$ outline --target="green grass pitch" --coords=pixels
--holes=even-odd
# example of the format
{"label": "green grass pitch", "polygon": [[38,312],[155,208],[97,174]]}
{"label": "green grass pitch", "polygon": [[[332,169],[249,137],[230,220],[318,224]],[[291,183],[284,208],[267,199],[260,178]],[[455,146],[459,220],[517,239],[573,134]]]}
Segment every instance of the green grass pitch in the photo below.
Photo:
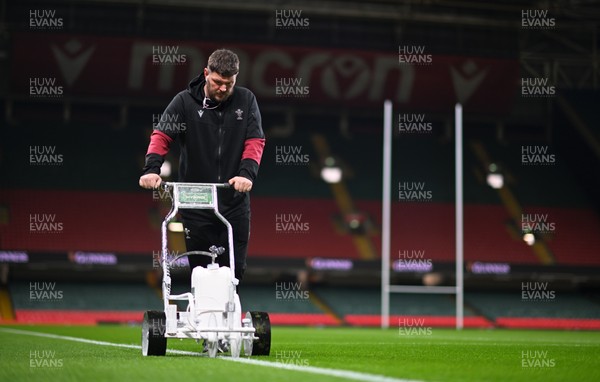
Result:
{"label": "green grass pitch", "polygon": [[[139,347],[141,328],[134,326],[106,326],[94,327],[74,326],[0,326],[0,381],[154,381],[201,380],[258,382],[277,381],[333,381],[354,380],[387,381],[401,380],[438,381],[600,381],[600,332],[500,330],[467,330],[459,331],[433,328],[408,334],[397,329],[323,328],[273,327],[271,356],[251,357],[259,363],[232,362],[225,359],[211,359],[180,352],[170,352],[164,357],[142,357]],[[168,340],[168,350],[199,352],[201,347],[192,340]],[[22,331],[32,331],[55,335],[54,337],[25,335]],[[66,340],[65,336],[98,341],[104,344]],[[124,344],[130,347],[106,346],[106,342],[116,344]]]}

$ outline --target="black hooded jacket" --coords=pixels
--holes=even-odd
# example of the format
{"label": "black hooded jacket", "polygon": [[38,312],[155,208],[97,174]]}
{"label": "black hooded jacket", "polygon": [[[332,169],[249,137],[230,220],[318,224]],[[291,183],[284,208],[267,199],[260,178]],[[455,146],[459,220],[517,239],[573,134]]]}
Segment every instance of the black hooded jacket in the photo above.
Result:
{"label": "black hooded jacket", "polygon": [[[147,154],[143,174],[154,173],[159,175],[161,166],[172,142],[177,141],[180,147],[179,181],[197,183],[226,183],[234,176],[242,176],[255,182],[265,142],[260,113],[255,96],[249,89],[235,86],[232,94],[215,108],[207,108],[203,107],[205,79],[202,74],[190,82],[188,89],[177,94],[169,104],[159,120],[155,124]],[[232,189],[220,189],[219,194],[219,211],[229,217],[249,212],[249,194],[236,192]],[[182,216],[208,216],[202,211],[194,210],[182,211]]]}

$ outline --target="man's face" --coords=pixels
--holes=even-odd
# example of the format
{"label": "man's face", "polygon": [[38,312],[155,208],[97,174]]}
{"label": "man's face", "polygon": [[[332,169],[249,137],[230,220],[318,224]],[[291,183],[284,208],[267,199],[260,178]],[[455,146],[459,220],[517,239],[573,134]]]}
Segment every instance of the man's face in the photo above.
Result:
{"label": "man's face", "polygon": [[206,79],[206,92],[205,96],[216,102],[223,102],[232,94],[233,90],[236,80],[237,74],[230,77],[223,77],[218,73],[205,68],[204,71],[204,75]]}

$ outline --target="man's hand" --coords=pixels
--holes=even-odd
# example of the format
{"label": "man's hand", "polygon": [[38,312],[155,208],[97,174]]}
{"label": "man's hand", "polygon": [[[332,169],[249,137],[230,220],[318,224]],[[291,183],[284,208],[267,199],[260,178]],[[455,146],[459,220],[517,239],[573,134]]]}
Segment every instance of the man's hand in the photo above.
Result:
{"label": "man's hand", "polygon": [[160,175],[152,173],[142,175],[139,180],[139,184],[142,188],[151,189],[157,189],[160,185],[162,181]]}
{"label": "man's hand", "polygon": [[252,188],[253,182],[248,179],[244,177],[238,176],[237,176],[230,179],[229,183],[236,191],[241,192],[249,192]]}

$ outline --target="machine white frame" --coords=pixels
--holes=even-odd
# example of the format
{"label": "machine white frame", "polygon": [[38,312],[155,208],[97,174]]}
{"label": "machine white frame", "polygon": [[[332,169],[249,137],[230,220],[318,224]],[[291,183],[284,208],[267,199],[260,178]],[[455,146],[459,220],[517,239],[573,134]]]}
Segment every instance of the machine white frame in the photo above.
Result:
{"label": "machine white frame", "polygon": [[[162,239],[162,251],[161,255],[163,276],[162,289],[165,319],[164,328],[164,338],[172,338],[204,340],[210,357],[216,357],[219,341],[227,343],[233,358],[239,357],[242,345],[246,356],[252,355],[253,341],[257,339],[250,312],[247,313],[245,318],[241,320],[241,304],[235,289],[239,282],[235,275],[235,268],[232,226],[218,210],[217,188],[229,188],[229,184],[164,182],[160,185],[166,190],[171,190],[172,202],[172,209],[163,221],[161,229]],[[226,226],[228,237],[229,273],[214,274],[217,279],[229,283],[226,301],[219,301],[218,293],[213,293],[213,299],[217,299],[217,305],[222,305],[222,309],[201,309],[192,292],[175,295],[171,295],[171,266],[181,257],[192,255],[204,255],[212,257],[212,262],[205,270],[209,272],[223,270],[215,262],[216,257],[225,252],[224,248],[211,247],[210,252],[200,251],[191,251],[169,258],[168,241],[168,225],[176,216],[180,209],[211,209],[220,221]],[[170,302],[179,300],[188,301],[187,311],[178,311],[177,305]],[[148,348],[148,333],[142,337],[143,351]],[[194,272],[192,272],[192,284],[194,279]]]}

